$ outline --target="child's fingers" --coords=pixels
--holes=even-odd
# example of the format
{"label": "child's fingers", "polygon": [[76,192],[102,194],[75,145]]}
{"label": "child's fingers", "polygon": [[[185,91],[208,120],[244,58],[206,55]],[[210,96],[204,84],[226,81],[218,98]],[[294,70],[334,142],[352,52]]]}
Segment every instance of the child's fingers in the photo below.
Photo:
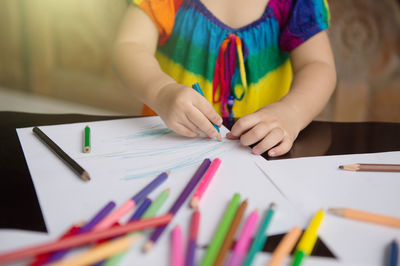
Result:
{"label": "child's fingers", "polygon": [[193,130],[186,125],[185,125],[181,123],[178,123],[172,127],[171,126],[171,130],[172,130],[181,135],[188,137],[194,137],[198,136],[198,133]]}
{"label": "child's fingers", "polygon": [[282,141],[284,137],[284,132],[279,128],[274,128],[273,130],[268,133],[262,141],[260,141],[257,145],[253,147],[252,152],[257,155],[261,154],[266,151],[270,149]]}
{"label": "child's fingers", "polygon": [[260,121],[254,114],[250,114],[250,115],[245,116],[237,120],[233,126],[232,125],[231,134],[234,136],[239,137],[245,133],[247,131],[255,126]]}
{"label": "child's fingers", "polygon": [[203,114],[201,111],[195,108],[194,109],[189,111],[187,114],[187,116],[190,122],[194,124],[198,129],[209,137],[211,138],[215,138],[216,137],[218,132],[217,131],[210,121]]}
{"label": "child's fingers", "polygon": [[229,131],[226,135],[226,138],[233,140],[236,140],[240,138],[236,136],[235,136],[230,132]]}
{"label": "child's fingers", "polygon": [[272,157],[277,156],[283,155],[284,154],[288,152],[291,148],[293,144],[293,143],[287,136],[285,137],[284,137],[281,143],[277,146],[273,148],[268,151],[268,155]]}
{"label": "child's fingers", "polygon": [[223,121],[221,117],[214,109],[210,103],[203,97],[200,98],[202,99],[198,102],[195,102],[194,105],[197,109],[199,109],[202,114],[211,122],[217,125],[217,126],[221,126]]}
{"label": "child's fingers", "polygon": [[183,124],[192,131],[196,133],[197,135],[198,136],[202,134],[203,133],[201,129],[194,123],[191,120],[188,114],[186,112],[185,117],[185,122],[181,124]]}
{"label": "child's fingers", "polygon": [[269,134],[269,133],[273,128],[272,124],[262,123],[258,123],[252,128],[240,136],[240,141],[243,145],[248,146],[253,144],[261,140]]}

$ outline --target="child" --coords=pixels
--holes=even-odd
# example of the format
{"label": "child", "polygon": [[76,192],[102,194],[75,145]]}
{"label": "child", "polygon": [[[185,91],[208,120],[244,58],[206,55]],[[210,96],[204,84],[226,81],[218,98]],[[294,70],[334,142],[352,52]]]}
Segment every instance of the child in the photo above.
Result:
{"label": "child", "polygon": [[[135,5],[130,6],[121,25],[113,53],[115,70],[122,81],[145,105],[142,114],[158,114],[170,129],[184,136],[193,137],[203,134],[215,139],[217,132],[210,122],[219,126],[223,123],[221,116],[239,118],[226,137],[232,139],[240,138],[242,145],[256,144],[252,149],[253,154],[260,154],[268,150],[268,156],[279,156],[289,151],[299,132],[313,120],[328,102],[336,83],[336,75],[333,57],[326,31],[329,21],[329,12],[326,0],[133,0]],[[197,81],[204,92],[205,98],[190,87]]]}

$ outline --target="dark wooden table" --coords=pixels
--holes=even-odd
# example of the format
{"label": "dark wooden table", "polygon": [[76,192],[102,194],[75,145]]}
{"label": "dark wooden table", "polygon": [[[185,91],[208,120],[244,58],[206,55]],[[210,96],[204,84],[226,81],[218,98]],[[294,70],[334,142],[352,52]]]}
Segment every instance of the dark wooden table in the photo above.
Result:
{"label": "dark wooden table", "polygon": [[[0,228],[9,228],[30,230],[46,232],[46,228],[35,191],[16,131],[16,128],[92,121],[107,120],[124,117],[106,116],[97,116],[73,114],[40,114],[13,112],[0,112],[0,167],[1,171],[0,194]],[[311,156],[334,155],[394,151],[400,151],[400,123],[381,123],[377,122],[357,123],[345,123],[313,121],[309,126],[300,133],[291,150],[288,154],[275,159],[304,157]],[[271,236],[263,250],[272,251],[283,235]],[[333,256],[322,243],[317,244],[313,254],[325,256]],[[224,121],[225,125],[230,128],[228,121]]]}

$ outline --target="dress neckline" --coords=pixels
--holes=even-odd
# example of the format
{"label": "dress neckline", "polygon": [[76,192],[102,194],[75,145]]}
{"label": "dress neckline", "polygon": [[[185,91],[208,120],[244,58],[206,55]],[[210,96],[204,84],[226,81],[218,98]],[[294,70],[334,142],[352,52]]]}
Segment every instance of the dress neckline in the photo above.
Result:
{"label": "dress neckline", "polygon": [[273,11],[270,7],[271,2],[275,1],[273,0],[269,0],[262,15],[262,16],[250,23],[238,28],[234,28],[230,26],[223,22],[217,17],[199,0],[193,0],[193,1],[197,6],[200,12],[207,18],[217,26],[223,29],[233,33],[247,30],[247,29],[255,27],[264,22],[265,20],[273,15]]}

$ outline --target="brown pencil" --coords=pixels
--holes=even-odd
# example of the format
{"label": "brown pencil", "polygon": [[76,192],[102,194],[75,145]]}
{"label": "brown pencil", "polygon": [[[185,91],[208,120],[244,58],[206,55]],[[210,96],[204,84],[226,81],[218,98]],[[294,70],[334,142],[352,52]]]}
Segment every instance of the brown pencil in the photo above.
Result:
{"label": "brown pencil", "polygon": [[53,151],[72,169],[76,172],[81,179],[85,181],[89,181],[90,177],[87,171],[83,169],[80,165],[67,154],[54,142],[41,130],[37,127],[33,127],[33,132]]}
{"label": "brown pencil", "polygon": [[393,217],[372,213],[358,210],[347,208],[330,208],[332,209],[328,209],[328,212],[344,217],[352,219],[379,224],[389,226],[400,228],[400,218]]}
{"label": "brown pencil", "polygon": [[248,203],[247,199],[242,202],[237,211],[229,229],[226,236],[224,241],[221,247],[218,255],[216,260],[215,261],[214,266],[218,266],[223,265],[224,259],[229,249],[232,246],[236,232],[239,226],[246,208]]}
{"label": "brown pencil", "polygon": [[358,163],[356,164],[344,165],[340,165],[339,168],[340,169],[352,171],[365,171],[384,172],[400,172],[400,164],[364,164]]}

